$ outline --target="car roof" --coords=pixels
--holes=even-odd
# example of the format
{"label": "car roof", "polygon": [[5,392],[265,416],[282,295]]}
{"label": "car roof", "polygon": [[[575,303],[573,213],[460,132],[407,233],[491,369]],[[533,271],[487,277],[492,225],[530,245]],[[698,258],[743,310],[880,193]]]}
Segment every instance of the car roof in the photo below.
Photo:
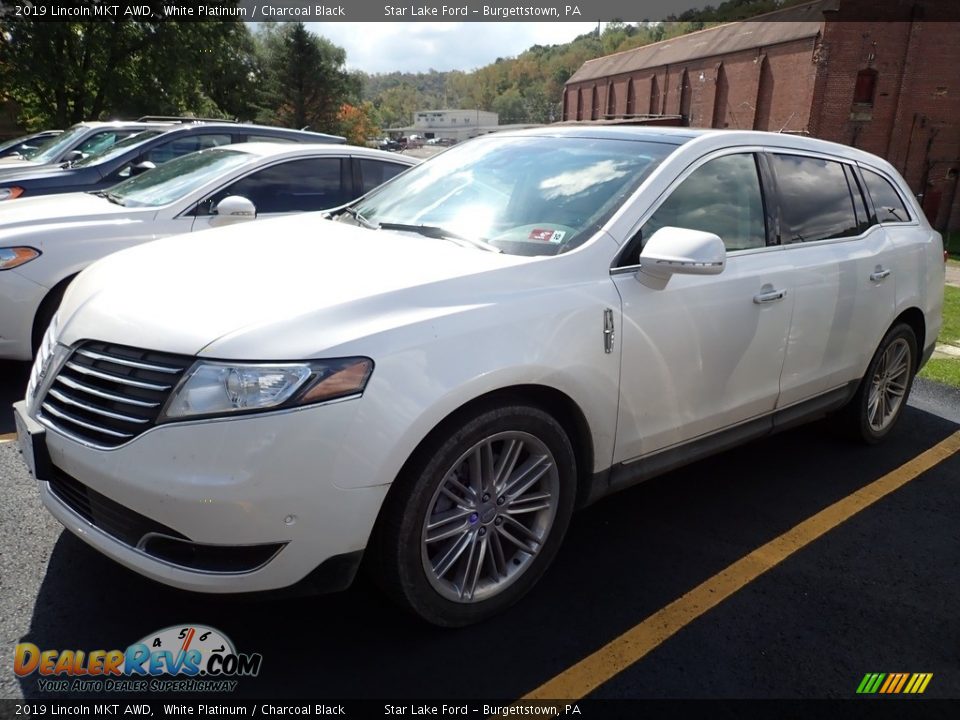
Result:
{"label": "car roof", "polygon": [[694,141],[712,146],[726,145],[731,146],[742,145],[768,146],[772,148],[824,153],[855,161],[886,167],[888,163],[880,157],[847,145],[798,134],[748,130],[628,125],[595,125],[570,123],[494,133],[495,137],[518,136],[601,138],[655,142],[682,145]]}
{"label": "car roof", "polygon": [[144,123],[148,128],[157,125],[168,128],[164,134],[168,135],[201,131],[217,131],[230,132],[234,134],[253,134],[274,135],[278,137],[303,138],[316,138],[318,144],[323,143],[343,144],[345,137],[310,131],[242,123],[209,121],[198,121],[185,123]]}
{"label": "car roof", "polygon": [[398,160],[403,164],[417,164],[418,158],[397,154],[360,146],[324,143],[301,143],[293,144],[287,143],[250,142],[218,146],[210,149],[227,149],[240,151],[255,155],[267,157],[276,156],[308,154],[324,154],[340,156],[349,155],[396,162]]}
{"label": "car roof", "polygon": [[641,141],[662,142],[679,145],[705,132],[694,128],[650,126],[567,124],[554,124],[535,128],[503,131],[494,134],[498,137],[513,136],[569,137],[600,139],[615,139]]}

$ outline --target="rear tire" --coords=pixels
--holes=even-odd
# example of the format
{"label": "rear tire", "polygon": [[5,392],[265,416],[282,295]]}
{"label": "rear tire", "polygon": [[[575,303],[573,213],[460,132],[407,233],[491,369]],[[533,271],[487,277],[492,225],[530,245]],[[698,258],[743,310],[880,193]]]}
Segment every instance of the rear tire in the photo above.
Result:
{"label": "rear tire", "polygon": [[572,445],[560,424],[542,409],[525,405],[510,405],[482,411],[445,429],[392,488],[373,539],[377,581],[397,603],[429,623],[450,628],[479,622],[508,608],[532,588],[556,555],[572,514],[576,490],[575,457]]}
{"label": "rear tire", "polygon": [[836,419],[841,429],[850,437],[868,444],[876,444],[885,438],[896,425],[907,402],[918,363],[917,341],[915,333],[910,326],[904,323],[899,323],[890,329],[880,344],[869,365],[856,394],[849,404],[839,413]]}

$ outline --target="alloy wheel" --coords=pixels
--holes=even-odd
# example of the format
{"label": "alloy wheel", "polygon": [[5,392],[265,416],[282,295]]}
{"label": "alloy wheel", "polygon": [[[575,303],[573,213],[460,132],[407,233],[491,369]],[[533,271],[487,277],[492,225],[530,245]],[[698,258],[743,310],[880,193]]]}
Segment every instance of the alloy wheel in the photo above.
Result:
{"label": "alloy wheel", "polygon": [[556,460],[544,442],[529,433],[510,431],[493,434],[477,442],[458,458],[444,475],[429,503],[421,534],[421,557],[424,571],[432,587],[448,600],[461,603],[479,602],[501,593],[524,573],[544,546],[556,518],[560,481]]}

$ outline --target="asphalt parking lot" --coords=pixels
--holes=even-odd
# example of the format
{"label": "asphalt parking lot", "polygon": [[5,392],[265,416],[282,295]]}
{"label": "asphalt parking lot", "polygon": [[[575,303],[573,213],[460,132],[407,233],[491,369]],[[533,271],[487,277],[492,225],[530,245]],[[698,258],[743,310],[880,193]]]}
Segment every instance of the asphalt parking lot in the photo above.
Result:
{"label": "asphalt parking lot", "polygon": [[[556,563],[528,598],[502,616],[477,627],[448,632],[427,627],[397,611],[364,581],[342,594],[290,600],[235,600],[187,594],[154,584],[99,556],[43,512],[13,441],[0,444],[0,697],[43,699],[34,675],[18,681],[12,670],[13,645],[29,641],[43,648],[122,648],[153,631],[180,623],[202,623],[225,631],[242,651],[263,653],[261,676],[240,681],[235,698],[518,699],[560,675],[584,658],[798,524],[884,478],[960,430],[960,393],[921,382],[898,428],[884,445],[872,448],[849,444],[816,425],[785,432],[663,476],[596,504],[577,515]],[[960,492],[960,453],[946,454],[916,477],[795,552],[706,611],[693,611],[677,631],[619,674],[607,673],[589,698],[853,698],[865,672],[933,673],[924,698],[960,698]],[[27,367],[0,363],[0,406],[6,408],[22,390]],[[9,412],[0,411],[0,437],[13,430]]]}

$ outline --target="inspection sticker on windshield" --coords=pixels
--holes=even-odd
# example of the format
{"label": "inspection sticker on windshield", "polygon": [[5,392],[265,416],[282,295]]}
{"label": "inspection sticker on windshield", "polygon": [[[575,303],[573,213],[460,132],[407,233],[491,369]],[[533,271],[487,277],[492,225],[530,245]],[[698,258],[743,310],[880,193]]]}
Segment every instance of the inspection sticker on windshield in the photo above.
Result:
{"label": "inspection sticker on windshield", "polygon": [[556,231],[548,229],[534,229],[529,234],[528,239],[532,240],[556,243],[561,243],[565,235],[565,231]]}

